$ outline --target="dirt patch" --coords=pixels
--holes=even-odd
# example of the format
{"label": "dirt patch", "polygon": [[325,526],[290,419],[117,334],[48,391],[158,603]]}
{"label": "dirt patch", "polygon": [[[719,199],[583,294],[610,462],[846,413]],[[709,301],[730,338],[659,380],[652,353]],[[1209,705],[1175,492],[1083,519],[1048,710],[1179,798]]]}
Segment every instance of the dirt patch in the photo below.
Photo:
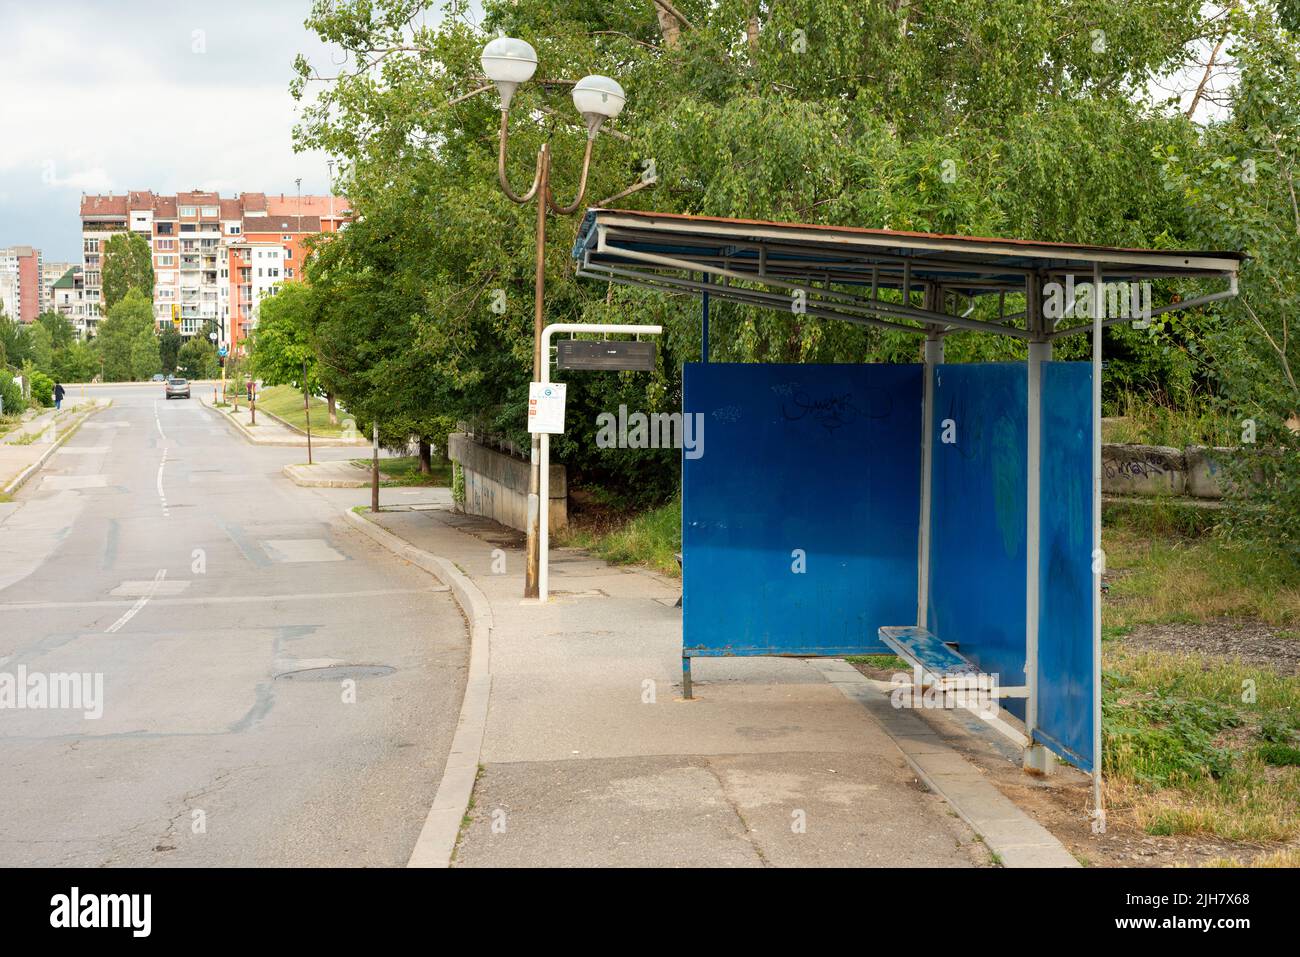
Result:
{"label": "dirt patch", "polygon": [[[1091,777],[1073,768],[1061,765],[1051,777],[1028,776],[1019,766],[1018,747],[965,712],[923,711],[920,715],[945,742],[985,775],[991,784],[1055,836],[1082,864],[1098,867],[1197,867],[1225,858],[1244,864],[1276,852],[1279,847],[1244,844],[1204,835],[1151,836],[1140,827],[1126,795],[1117,789],[1108,789],[1106,833],[1094,835],[1088,811],[1091,793]],[[854,667],[870,678],[888,681],[896,670],[877,661],[854,662]]]}
{"label": "dirt patch", "polygon": [[1138,626],[1122,640],[1124,647],[1175,654],[1195,654],[1226,659],[1238,659],[1245,664],[1268,667],[1289,675],[1300,675],[1300,635],[1295,630],[1247,619],[1216,619],[1193,624],[1176,623]]}

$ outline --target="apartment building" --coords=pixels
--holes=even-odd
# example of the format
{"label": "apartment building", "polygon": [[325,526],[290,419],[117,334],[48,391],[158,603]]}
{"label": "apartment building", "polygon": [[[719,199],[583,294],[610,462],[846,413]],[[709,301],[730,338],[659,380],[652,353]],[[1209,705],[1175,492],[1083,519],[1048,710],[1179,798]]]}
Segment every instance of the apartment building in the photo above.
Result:
{"label": "apartment building", "polygon": [[52,309],[67,317],[72,324],[79,338],[87,338],[86,306],[81,266],[72,266],[52,286]]}
{"label": "apartment building", "polygon": [[7,316],[23,323],[33,323],[41,310],[41,270],[42,256],[40,250],[30,246],[13,246],[0,249],[0,302]]}
{"label": "apartment building", "polygon": [[280,284],[299,275],[304,239],[311,234],[338,230],[351,214],[345,197],[272,195],[245,192],[227,199],[212,191],[193,190],[168,197],[141,190],[113,196],[82,196],[83,274],[87,326],[91,329],[103,311],[102,258],[104,243],[113,233],[134,232],[148,240],[152,251],[155,280],[153,303],[156,323],[162,324],[179,315],[181,335],[188,337],[198,333],[209,319],[217,326],[220,344],[236,348],[256,324],[257,304]]}
{"label": "apartment building", "polygon": [[51,262],[42,260],[40,271],[40,301],[39,312],[55,311],[54,285],[76,264],[65,262]]}

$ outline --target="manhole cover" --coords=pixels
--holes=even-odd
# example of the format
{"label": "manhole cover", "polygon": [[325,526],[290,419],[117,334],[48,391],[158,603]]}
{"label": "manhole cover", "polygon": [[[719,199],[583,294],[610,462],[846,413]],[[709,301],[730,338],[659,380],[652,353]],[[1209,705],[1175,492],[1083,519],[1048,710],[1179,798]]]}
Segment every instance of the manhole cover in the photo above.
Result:
{"label": "manhole cover", "polygon": [[397,669],[389,666],[353,665],[342,665],[329,667],[311,668],[281,673],[275,676],[275,680],[322,681],[334,681],[388,676]]}

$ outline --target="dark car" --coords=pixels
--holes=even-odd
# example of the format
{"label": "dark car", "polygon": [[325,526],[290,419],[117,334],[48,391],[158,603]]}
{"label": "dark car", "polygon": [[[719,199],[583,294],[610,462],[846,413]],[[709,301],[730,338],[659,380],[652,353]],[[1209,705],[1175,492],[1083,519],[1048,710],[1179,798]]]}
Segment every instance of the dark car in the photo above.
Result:
{"label": "dark car", "polygon": [[191,395],[189,380],[182,378],[173,377],[167,380],[165,387],[165,398],[170,399],[175,397],[189,399]]}

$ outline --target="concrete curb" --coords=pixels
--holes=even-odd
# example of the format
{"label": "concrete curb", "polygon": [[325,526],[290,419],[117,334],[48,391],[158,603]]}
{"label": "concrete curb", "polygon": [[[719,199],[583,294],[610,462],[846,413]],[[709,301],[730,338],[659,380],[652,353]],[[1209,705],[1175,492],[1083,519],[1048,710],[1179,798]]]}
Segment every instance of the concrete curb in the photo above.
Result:
{"label": "concrete curb", "polygon": [[942,796],[1007,868],[1042,867],[1075,868],[1082,866],[1058,839],[992,786],[977,769],[941,740],[918,714],[892,707],[887,693],[843,659],[809,659],[810,663],[848,698],[863,705],[889,735],[920,779],[934,792]]}
{"label": "concrete curb", "polygon": [[37,471],[41,468],[51,455],[63,445],[88,418],[111,405],[111,399],[103,405],[98,404],[88,409],[70,426],[63,433],[37,460],[0,491],[6,495],[11,495],[16,491]]}
{"label": "concrete curb", "polygon": [[485,730],[491,685],[490,642],[493,621],[490,603],[478,587],[451,562],[416,547],[350,509],[344,514],[349,523],[383,547],[424,570],[449,587],[468,622],[471,643],[468,675],[457,727],[439,787],[407,865],[411,867],[449,868],[476,781]]}
{"label": "concrete curb", "polygon": [[303,470],[311,467],[300,464],[290,464],[283,467],[282,473],[296,485],[311,488],[370,488],[371,479],[368,473],[364,479],[352,480],[318,478],[303,474]]}
{"label": "concrete curb", "polygon": [[[313,446],[328,447],[342,447],[371,448],[371,442],[363,439],[350,440],[313,433],[312,442]],[[286,429],[302,437],[304,447],[307,434],[305,430],[296,426],[279,416],[259,408],[259,414],[264,415],[276,422]]]}
{"label": "concrete curb", "polygon": [[[301,439],[290,440],[282,439],[264,439],[253,434],[230,414],[201,399],[197,399],[199,404],[221,418],[250,444],[266,447],[307,448],[305,433],[301,433]],[[370,448],[370,442],[344,440],[328,437],[321,437],[313,435],[312,442],[313,447],[322,448],[331,447]],[[274,420],[278,418],[262,410],[258,414],[267,415]]]}

